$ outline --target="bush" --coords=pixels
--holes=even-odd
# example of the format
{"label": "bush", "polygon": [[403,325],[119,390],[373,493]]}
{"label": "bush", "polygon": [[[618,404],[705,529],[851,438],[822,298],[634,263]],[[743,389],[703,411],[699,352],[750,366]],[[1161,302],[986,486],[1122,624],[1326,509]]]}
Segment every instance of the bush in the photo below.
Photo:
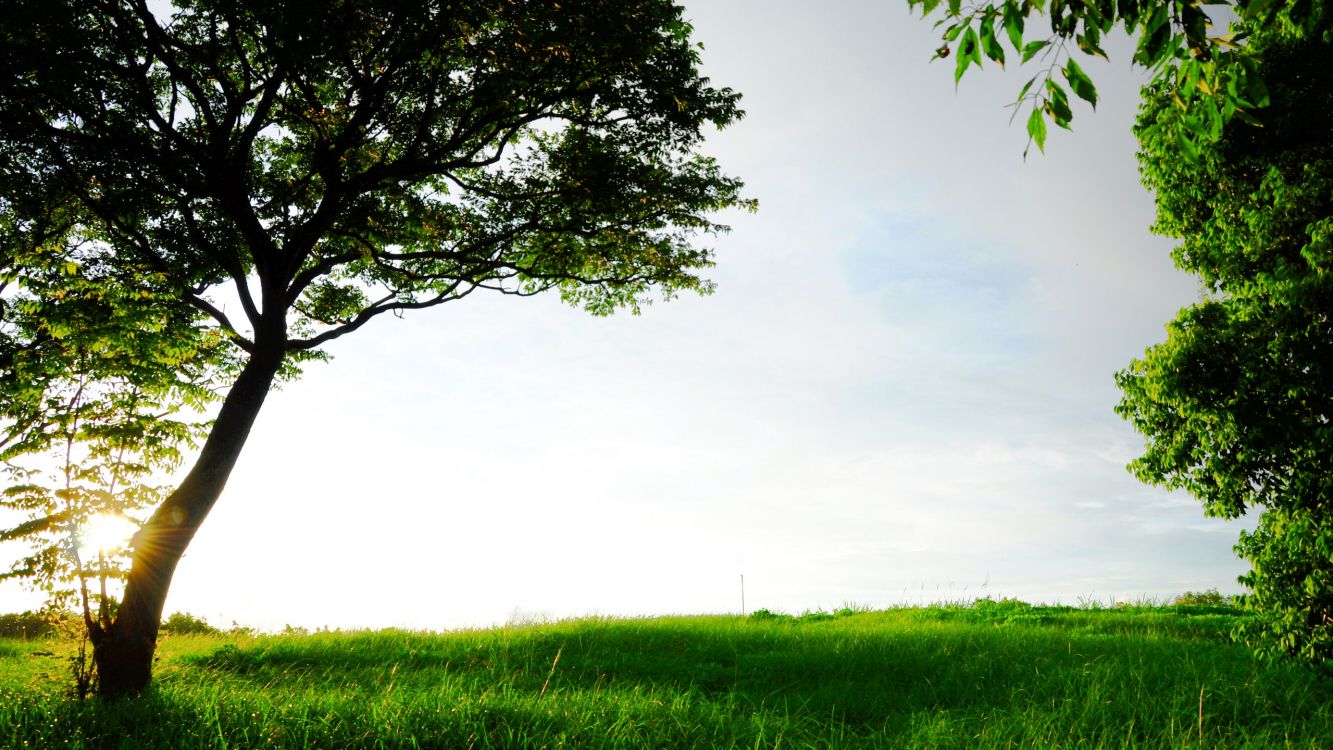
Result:
{"label": "bush", "polygon": [[1223,607],[1230,605],[1230,597],[1222,595],[1215,589],[1210,589],[1200,592],[1193,592],[1187,591],[1173,599],[1171,603],[1174,606],[1200,606]]}
{"label": "bush", "polygon": [[987,597],[976,599],[973,604],[973,608],[986,619],[999,620],[1008,620],[1016,616],[1026,614],[1033,609],[1033,605],[1022,600],[1011,598],[1005,598],[998,601]]}
{"label": "bush", "polygon": [[161,631],[168,634],[182,635],[219,634],[220,630],[207,623],[204,619],[188,613],[177,612],[172,614],[161,623]]}
{"label": "bush", "polygon": [[751,613],[747,619],[750,621],[790,621],[794,619],[792,616],[784,613],[774,612],[765,608],[761,608]]}
{"label": "bush", "polygon": [[50,637],[56,635],[58,622],[63,616],[59,614],[27,611],[19,614],[6,614],[0,615],[0,638],[5,638],[29,640]]}
{"label": "bush", "polygon": [[835,619],[835,615],[830,613],[819,611],[810,611],[802,614],[797,620],[802,623],[813,622],[817,622],[830,621]]}

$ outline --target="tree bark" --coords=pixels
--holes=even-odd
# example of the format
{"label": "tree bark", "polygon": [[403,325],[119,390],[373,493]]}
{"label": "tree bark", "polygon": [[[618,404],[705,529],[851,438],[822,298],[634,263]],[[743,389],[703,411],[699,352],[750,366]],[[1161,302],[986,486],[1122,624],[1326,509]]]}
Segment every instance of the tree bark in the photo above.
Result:
{"label": "tree bark", "polygon": [[157,635],[170,582],[183,553],[221,493],[274,380],[283,359],[283,342],[279,341],[254,351],[224,400],[214,424],[191,471],[136,535],[133,561],[129,572],[124,597],[114,621],[106,629],[96,628],[90,633],[98,676],[98,695],[107,700],[139,694],[150,682]]}

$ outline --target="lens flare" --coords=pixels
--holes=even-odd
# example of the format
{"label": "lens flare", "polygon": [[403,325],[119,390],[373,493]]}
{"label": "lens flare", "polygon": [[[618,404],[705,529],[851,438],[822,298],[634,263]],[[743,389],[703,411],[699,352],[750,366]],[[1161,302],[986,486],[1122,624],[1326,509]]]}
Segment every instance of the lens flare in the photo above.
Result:
{"label": "lens flare", "polygon": [[81,526],[78,535],[78,543],[81,550],[109,555],[119,552],[127,547],[133,535],[139,530],[139,526],[125,517],[112,514],[99,514],[91,517]]}

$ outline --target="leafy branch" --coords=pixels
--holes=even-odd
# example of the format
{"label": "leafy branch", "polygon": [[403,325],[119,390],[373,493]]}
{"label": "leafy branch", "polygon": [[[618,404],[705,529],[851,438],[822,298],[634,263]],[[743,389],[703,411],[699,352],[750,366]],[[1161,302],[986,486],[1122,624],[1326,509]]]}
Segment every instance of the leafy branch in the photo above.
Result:
{"label": "leafy branch", "polygon": [[[1189,162],[1197,161],[1200,146],[1218,140],[1225,124],[1234,118],[1256,126],[1262,124],[1255,112],[1268,105],[1268,93],[1252,59],[1245,54],[1245,41],[1254,30],[1278,22],[1309,26],[1321,10],[1302,7],[1300,0],[1136,0],[1005,0],[999,3],[964,5],[962,0],[907,0],[926,17],[940,10],[935,26],[942,29],[942,42],[933,59],[955,57],[956,84],[971,66],[981,67],[984,57],[1004,67],[1007,57],[1004,40],[1024,65],[1040,54],[1051,63],[1025,83],[1014,103],[1015,113],[1025,105],[1031,107],[1026,123],[1029,140],[1024,156],[1034,142],[1043,153],[1048,122],[1069,130],[1073,117],[1069,93],[1095,107],[1099,98],[1094,83],[1074,57],[1073,48],[1090,57],[1110,58],[1102,47],[1102,38],[1119,27],[1138,41],[1131,61],[1154,74],[1147,88],[1165,93],[1174,105],[1172,115],[1160,119],[1158,137],[1168,138]],[[1217,33],[1205,6],[1209,5],[1232,5],[1238,19],[1226,33]],[[1044,36],[1033,31],[1035,17],[1045,17]]]}

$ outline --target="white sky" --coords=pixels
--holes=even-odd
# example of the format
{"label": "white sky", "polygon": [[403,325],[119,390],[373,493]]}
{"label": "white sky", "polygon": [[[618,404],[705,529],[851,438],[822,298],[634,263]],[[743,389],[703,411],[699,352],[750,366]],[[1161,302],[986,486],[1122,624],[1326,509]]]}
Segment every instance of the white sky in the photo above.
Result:
{"label": "white sky", "polygon": [[[550,299],[469,298],[455,305],[373,325],[331,346],[335,359],[271,396],[230,484],[178,570],[166,610],[194,612],[219,625],[446,628],[537,617],[739,611],[742,573],[747,607],[792,611],[1007,596],[1047,602],[1157,597],[1212,587],[1233,593],[1244,566],[1230,550],[1242,525],[1206,519],[1195,500],[1143,487],[1123,469],[1142,442],[1111,410],[1118,399],[1112,374],[1164,335],[1163,325],[1198,289],[1169,263],[1170,241],[1150,235],[1152,197],[1138,184],[1130,126],[1143,73],[1129,69],[1124,44],[1110,66],[1086,62],[1104,100],[1095,114],[1076,103],[1075,133],[1053,132],[1046,156],[1021,157],[1027,136],[1004,108],[1031,72],[971,72],[955,93],[951,62],[927,64],[939,37],[896,0],[686,0],[710,78],[743,92],[747,119],[710,140],[709,148],[761,204],[759,213],[726,216],[734,232],[716,241],[718,293],[650,307],[641,317],[593,318]],[[33,604],[13,583],[0,584],[0,612]]]}

